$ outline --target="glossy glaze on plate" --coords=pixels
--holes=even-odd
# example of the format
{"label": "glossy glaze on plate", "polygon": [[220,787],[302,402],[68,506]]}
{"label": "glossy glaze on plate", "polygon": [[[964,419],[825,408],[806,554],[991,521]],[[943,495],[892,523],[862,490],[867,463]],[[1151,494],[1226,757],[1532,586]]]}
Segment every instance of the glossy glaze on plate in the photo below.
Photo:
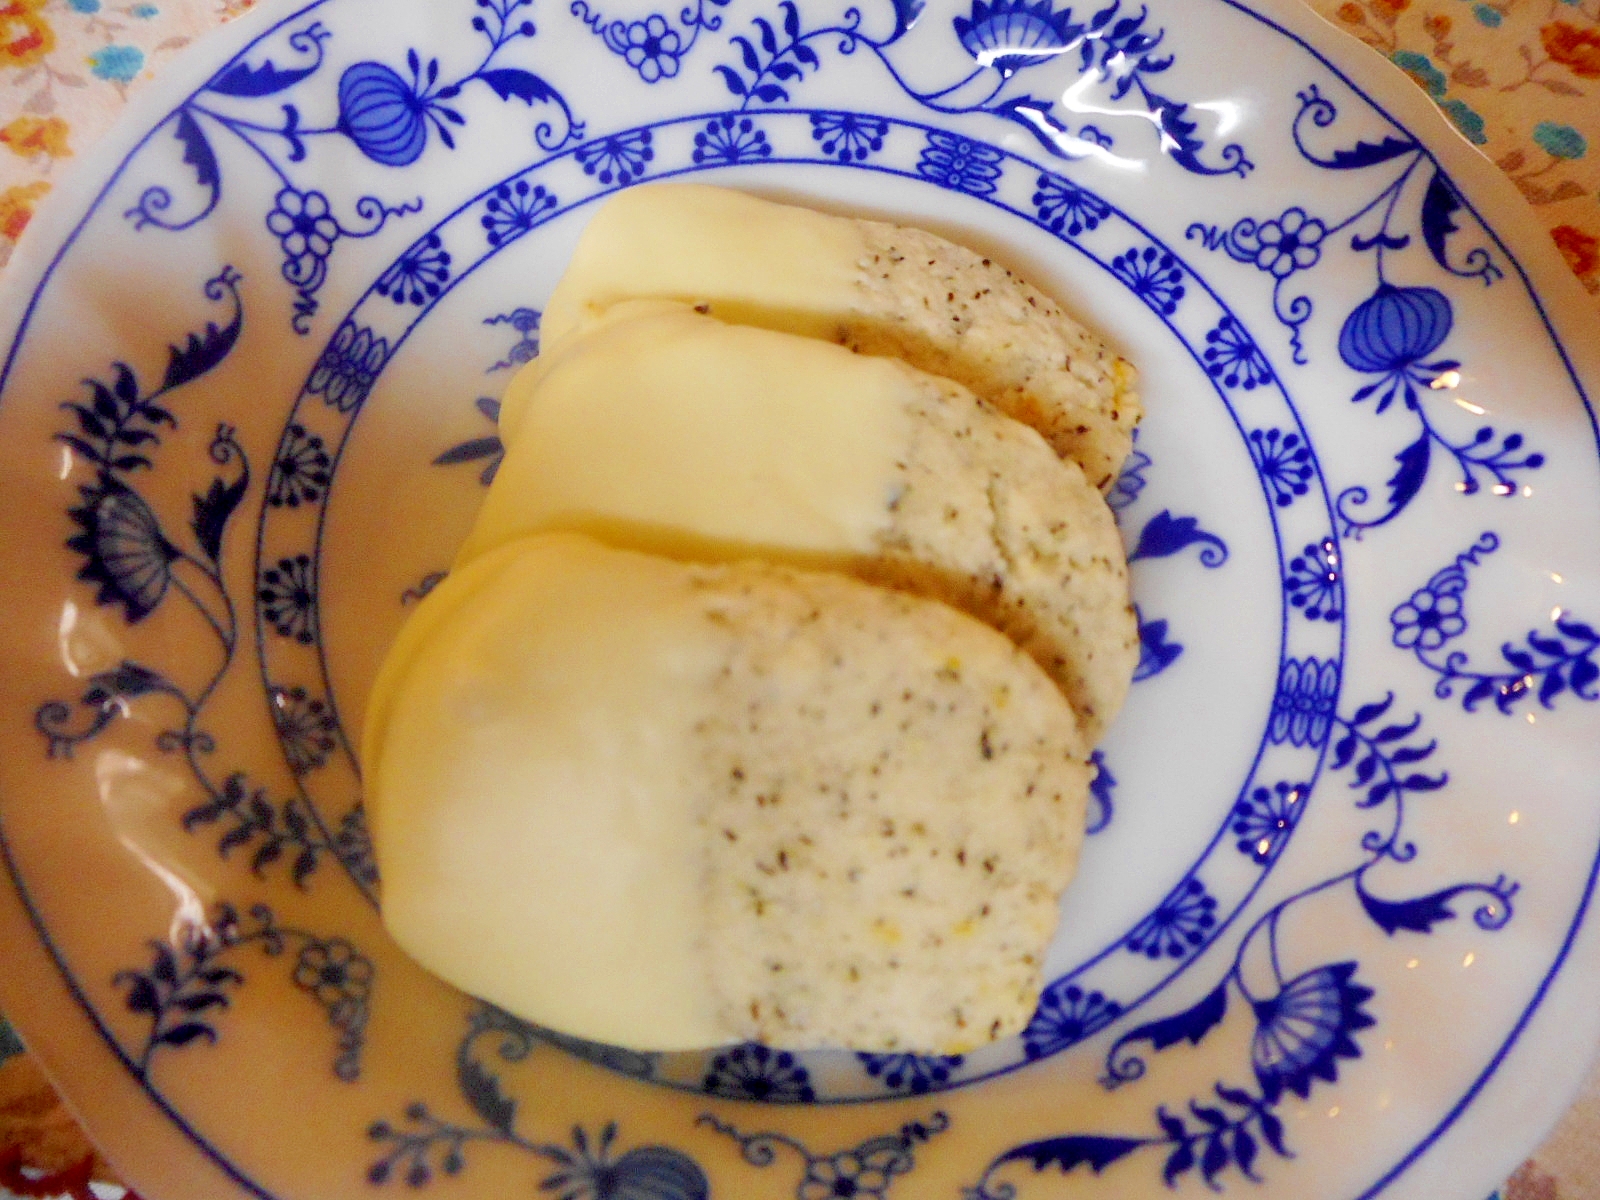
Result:
{"label": "glossy glaze on plate", "polygon": [[[1528,1079],[1576,1081],[1596,1031],[1569,1016],[1590,964],[1568,961],[1594,882],[1600,703],[1600,466],[1567,280],[1510,228],[1517,212],[1426,107],[1382,77],[1364,92],[1336,67],[1351,52],[1301,14],[1228,3],[873,5],[717,0],[682,7],[327,1],[260,12],[203,48],[137,111],[14,266],[0,421],[8,611],[0,833],[15,890],[4,920],[21,966],[4,1000],[135,1184],[156,1196],[214,1194],[219,1176],[251,1195],[320,1197],[415,1188],[488,1196],[516,1187],[584,1197],[1145,1195],[1171,1184],[1274,1196],[1469,1195],[1487,1190],[1560,1104],[1517,1102]],[[1148,418],[1112,498],[1132,559],[1144,652],[1130,705],[1102,747],[1090,838],[1034,1022],[1021,1038],[960,1058],[777,1053],[753,1045],[662,1057],[570,1042],[459,996],[411,965],[382,935],[353,747],[375,663],[408,608],[439,579],[499,458],[492,420],[508,374],[537,351],[538,311],[595,201],[618,188],[670,177],[703,179],[926,224],[985,249],[1061,295],[1143,367]],[[1524,1034],[1536,1012],[1568,1027]]]}

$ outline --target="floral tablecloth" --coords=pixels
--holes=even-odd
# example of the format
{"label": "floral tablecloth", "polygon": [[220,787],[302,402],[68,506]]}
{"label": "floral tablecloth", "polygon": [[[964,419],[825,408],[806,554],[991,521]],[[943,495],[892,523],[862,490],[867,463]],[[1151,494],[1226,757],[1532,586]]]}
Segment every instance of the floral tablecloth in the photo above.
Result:
{"label": "floral tablecloth", "polygon": [[[1600,0],[1306,0],[1314,9],[1400,66],[1517,185],[1590,295],[1600,322]],[[31,216],[77,157],[113,122],[129,93],[154,76],[166,60],[212,27],[250,7],[250,0],[0,0],[0,271]],[[15,1196],[121,1196],[109,1167],[84,1139],[10,1029],[0,1019],[0,1200]],[[1513,1175],[1493,1200],[1600,1200],[1600,1076],[1597,1069],[1577,1103],[1546,1144]]]}

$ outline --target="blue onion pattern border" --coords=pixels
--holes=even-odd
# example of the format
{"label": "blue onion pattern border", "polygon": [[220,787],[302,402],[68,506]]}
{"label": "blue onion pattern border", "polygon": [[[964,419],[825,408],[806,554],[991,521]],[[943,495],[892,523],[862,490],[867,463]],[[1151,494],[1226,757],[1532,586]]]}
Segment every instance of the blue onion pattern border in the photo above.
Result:
{"label": "blue onion pattern border", "polygon": [[[883,172],[972,196],[1043,228],[1099,264],[1154,311],[1192,352],[1239,428],[1255,466],[1277,539],[1282,595],[1280,678],[1296,663],[1312,664],[1334,683],[1332,693],[1281,692],[1273,712],[1297,705],[1321,713],[1335,704],[1344,624],[1295,604],[1297,559],[1306,548],[1336,544],[1331,503],[1308,440],[1281,383],[1245,328],[1192,269],[1139,226],[1079,186],[1028,159],[915,122],[868,114],[798,110],[698,113],[607,135],[504,179],[414,242],[381,277],[449,268],[437,294],[420,305],[395,303],[390,288],[371,287],[340,323],[289,416],[285,438],[313,436],[336,455],[382,371],[417,324],[463,279],[511,243],[565,212],[617,190],[599,181],[598,163],[625,164],[631,183],[746,163],[845,167],[822,147],[846,121],[871,128],[880,148],[847,168]],[[1326,738],[1327,720],[1294,726],[1275,714],[1237,794],[1226,802],[1217,833],[1170,895],[1131,930],[1049,987],[1039,1027],[1017,1042],[971,1055],[946,1077],[949,1084],[969,1082],[1059,1052],[1138,1006],[1204,951],[1253,893],[1274,861],[1238,852],[1228,831],[1231,809],[1257,789],[1287,782],[1314,787]],[[317,501],[267,512],[260,533],[258,572],[305,560],[313,598],[326,491]],[[338,710],[313,611],[302,616],[312,639],[285,637],[268,613],[258,619],[264,670],[282,685],[314,686]],[[359,803],[361,787],[349,746],[302,780],[315,807],[346,813]],[[849,1056],[806,1056],[813,1095],[855,1098],[883,1094],[883,1086]],[[1162,514],[1166,523],[1149,537],[1157,549],[1199,543],[1203,556],[1225,554],[1192,519]],[[657,1063],[654,1078],[699,1087],[712,1067],[709,1055]],[[1101,1023],[1061,1022],[1055,1010],[1076,994],[1108,996]],[[1337,555],[1320,562],[1324,589],[1342,590]],[[1074,232],[1068,208],[1092,210],[1096,218]]]}
{"label": "blue onion pattern border", "polygon": [[[1374,1196],[1402,1173],[1471,1102],[1481,1086],[1496,1070],[1543,994],[1542,987],[1521,1015],[1517,1024],[1466,1093],[1442,1119],[1439,1125],[1414,1147],[1362,1196]],[[152,1091],[152,1099],[195,1143],[198,1148],[238,1183],[256,1195],[267,1196],[261,1187],[242,1175],[157,1093]],[[117,1054],[116,1045],[96,1016],[94,1009],[75,982],[69,965],[63,958],[60,948],[54,946],[41,917],[24,893],[24,903],[28,905],[30,916],[78,1002]],[[1585,899],[1543,980],[1548,983],[1562,967],[1584,913]],[[1319,58],[1314,50],[1271,22],[1257,16],[1242,4],[1227,0],[1229,5],[1256,18]],[[3,845],[8,869],[20,883],[19,865],[13,857],[9,845]],[[1584,897],[1589,895],[1595,880],[1595,868],[1590,868],[1585,886]],[[16,351],[15,346],[6,364],[7,373],[14,363]]]}

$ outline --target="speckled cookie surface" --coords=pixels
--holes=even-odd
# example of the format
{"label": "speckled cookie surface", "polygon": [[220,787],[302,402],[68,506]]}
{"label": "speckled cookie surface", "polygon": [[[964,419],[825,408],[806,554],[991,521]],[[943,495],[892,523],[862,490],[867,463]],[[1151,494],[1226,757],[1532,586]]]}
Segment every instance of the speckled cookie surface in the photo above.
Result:
{"label": "speckled cookie surface", "polygon": [[881,537],[879,558],[858,566],[859,576],[944,600],[1005,633],[1043,667],[1071,703],[1090,745],[1097,741],[1123,704],[1139,654],[1137,626],[1130,600],[1125,553],[1110,510],[1075,462],[1059,459],[1032,429],[1007,417],[956,384],[915,371],[921,387],[911,404],[911,448],[901,463],[900,485],[891,501],[891,520]]}
{"label": "speckled cookie surface", "polygon": [[742,1036],[785,1047],[843,1045],[863,1049],[959,1052],[1020,1031],[1037,1002],[1043,953],[1057,925],[1058,903],[1081,846],[1089,766],[1072,714],[1041,670],[1002,635],[940,604],[834,576],[748,563],[697,571],[706,616],[728,630],[730,653],[700,728],[707,778],[708,892],[711,970],[724,996],[726,1022]]}
{"label": "speckled cookie surface", "polygon": [[1076,462],[1099,490],[1109,487],[1132,447],[1132,434],[1142,415],[1134,367],[1068,314],[1061,305],[993,260],[924,230],[864,220],[859,224],[869,252],[860,265],[861,317],[840,331],[840,342],[863,353],[897,356],[924,370],[962,383],[1010,416],[1036,429],[1062,457]]}

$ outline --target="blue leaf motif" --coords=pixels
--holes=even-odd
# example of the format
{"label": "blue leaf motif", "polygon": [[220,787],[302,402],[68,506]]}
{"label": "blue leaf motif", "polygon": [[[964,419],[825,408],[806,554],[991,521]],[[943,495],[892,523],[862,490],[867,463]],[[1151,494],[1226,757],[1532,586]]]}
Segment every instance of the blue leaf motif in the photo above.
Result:
{"label": "blue leaf motif", "polygon": [[1222,1021],[1227,1012],[1227,985],[1225,980],[1196,1005],[1172,1016],[1136,1027],[1120,1039],[1112,1053],[1133,1042],[1146,1041],[1158,1052],[1184,1041],[1197,1046],[1210,1031]]}
{"label": "blue leaf motif", "polygon": [[236,302],[235,316],[228,325],[219,328],[215,322],[208,322],[203,333],[190,333],[183,347],[169,343],[169,359],[162,386],[162,391],[170,391],[205,374],[220,364],[234,348],[242,328],[243,309],[237,302],[237,274],[227,267],[222,274],[207,285],[207,293],[219,297],[224,287],[232,294]]}
{"label": "blue leaf motif", "polygon": [[1446,270],[1451,270],[1447,252],[1447,238],[1459,229],[1453,219],[1461,204],[1448,178],[1441,172],[1436,172],[1426,192],[1421,211],[1421,222],[1424,241],[1436,262]]}
{"label": "blue leaf motif", "polygon": [[895,16],[895,27],[884,43],[886,45],[899,39],[915,24],[925,5],[925,0],[892,0]]}
{"label": "blue leaf motif", "polygon": [[194,1022],[182,1024],[162,1032],[155,1037],[154,1042],[181,1048],[200,1037],[215,1045],[218,1039],[215,1029],[202,1023]]}
{"label": "blue leaf motif", "polygon": [[1176,1148],[1163,1165],[1163,1180],[1169,1188],[1175,1187],[1177,1179],[1194,1168],[1195,1162],[1192,1143],[1184,1132],[1180,1137]]}
{"label": "blue leaf motif", "polygon": [[529,71],[509,68],[481,72],[477,77],[487,83],[502,102],[514,97],[532,106],[536,103],[559,100],[559,95],[545,80]]}
{"label": "blue leaf motif", "polygon": [[769,22],[759,16],[754,19],[754,23],[758,29],[762,47],[769,56],[777,54],[777,41],[775,32]]}
{"label": "blue leaf motif", "polygon": [[1401,930],[1426,934],[1433,932],[1433,926],[1441,922],[1454,919],[1456,914],[1448,903],[1455,895],[1468,888],[1453,887],[1435,893],[1403,901],[1386,901],[1373,896],[1363,888],[1358,889],[1359,898],[1369,917],[1391,937]]}
{"label": "blue leaf motif", "polygon": [[102,705],[120,700],[129,699],[165,689],[166,683],[160,675],[130,660],[124,660],[115,670],[91,676],[91,686],[83,695],[83,704]]}
{"label": "blue leaf motif", "polygon": [[209,559],[215,563],[220,559],[222,537],[228,520],[243,498],[249,482],[249,475],[244,475],[230,484],[221,479],[214,479],[205,496],[193,496],[194,516],[191,524],[197,539]]}
{"label": "blue leaf motif", "polygon": [[286,90],[313,74],[321,67],[321,59],[307,66],[281,70],[269,59],[256,68],[242,62],[235,62],[211,80],[206,90],[225,95],[246,98],[266,96]]}
{"label": "blue leaf motif", "polygon": [[1181,656],[1184,648],[1181,644],[1167,641],[1168,625],[1166,618],[1146,622],[1139,617],[1136,609],[1140,647],[1140,657],[1132,678],[1136,682],[1153,677],[1168,668]]}
{"label": "blue leaf motif", "polygon": [[1214,568],[1224,564],[1228,554],[1227,546],[1221,538],[1200,528],[1196,517],[1175,517],[1167,510],[1162,510],[1150,519],[1142,529],[1137,546],[1127,559],[1130,563],[1143,558],[1169,557],[1194,544],[1201,544],[1200,560],[1205,566]]}
{"label": "blue leaf motif", "polygon": [[1344,170],[1359,169],[1379,164],[1416,150],[1418,146],[1413,141],[1388,135],[1378,144],[1359,140],[1353,148],[1336,150],[1328,160],[1318,162],[1321,166]]}
{"label": "blue leaf motif", "polygon": [[517,1107],[516,1101],[506,1096],[500,1087],[498,1077],[488,1070],[476,1059],[464,1056],[458,1066],[458,1082],[462,1095],[479,1115],[492,1127],[503,1132],[510,1132],[514,1126]]}
{"label": "blue leaf motif", "polygon": [[1390,505],[1396,509],[1403,508],[1417,494],[1426,478],[1430,455],[1430,440],[1425,436],[1396,454],[1397,471],[1387,482],[1390,492]]}
{"label": "blue leaf motif", "polygon": [[1592,642],[1600,642],[1600,634],[1591,626],[1585,623],[1567,618],[1561,618],[1556,621],[1557,629],[1563,634],[1576,640]]}
{"label": "blue leaf motif", "polygon": [[198,123],[188,109],[184,109],[179,115],[175,136],[184,146],[183,163],[194,168],[197,182],[200,186],[215,190],[220,182],[220,171],[215,154]]}
{"label": "blue leaf motif", "polygon": [[1066,1136],[1022,1144],[1008,1151],[995,1162],[996,1167],[1007,1162],[1028,1161],[1037,1173],[1053,1166],[1066,1173],[1081,1165],[1088,1165],[1095,1174],[1146,1144],[1143,1139],[1097,1136]]}

